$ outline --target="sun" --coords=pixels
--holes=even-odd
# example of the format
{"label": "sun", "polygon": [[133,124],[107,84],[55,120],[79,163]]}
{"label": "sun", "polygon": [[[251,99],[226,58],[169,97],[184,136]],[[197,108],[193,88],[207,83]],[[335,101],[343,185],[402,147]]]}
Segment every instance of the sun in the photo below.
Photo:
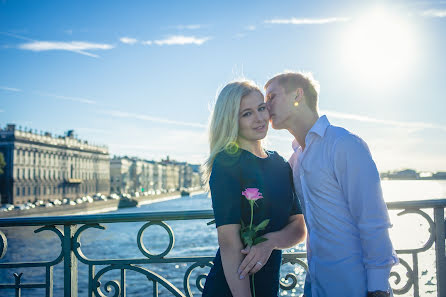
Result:
{"label": "sun", "polygon": [[351,77],[364,83],[369,85],[384,84],[388,83],[393,84],[398,80],[402,79],[411,70],[415,57],[415,49],[416,41],[415,34],[410,23],[407,21],[408,17],[403,17],[380,8],[374,10],[368,14],[353,20],[349,22],[348,29],[345,31],[340,44],[341,48],[342,63],[346,71],[350,72]]}

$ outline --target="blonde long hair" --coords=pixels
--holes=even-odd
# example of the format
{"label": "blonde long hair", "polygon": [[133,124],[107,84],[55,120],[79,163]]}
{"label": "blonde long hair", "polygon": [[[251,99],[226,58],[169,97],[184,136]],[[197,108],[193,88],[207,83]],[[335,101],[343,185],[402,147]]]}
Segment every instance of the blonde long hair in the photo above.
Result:
{"label": "blonde long hair", "polygon": [[249,95],[251,92],[256,91],[263,95],[260,89],[253,81],[245,80],[237,80],[229,83],[222,89],[217,97],[210,119],[209,128],[208,127],[210,152],[208,157],[202,167],[202,177],[203,183],[206,189],[209,190],[209,180],[212,170],[213,163],[217,154],[226,149],[233,149],[235,145],[237,149],[237,140],[239,127],[238,122],[241,99],[245,96]]}

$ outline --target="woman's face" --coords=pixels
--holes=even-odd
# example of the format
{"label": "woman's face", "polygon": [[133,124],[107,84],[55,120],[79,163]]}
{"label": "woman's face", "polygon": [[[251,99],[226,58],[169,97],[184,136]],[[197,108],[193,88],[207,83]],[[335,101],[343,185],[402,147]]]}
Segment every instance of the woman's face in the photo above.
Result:
{"label": "woman's face", "polygon": [[252,91],[251,93],[243,97],[240,104],[238,137],[245,140],[250,141],[255,141],[263,139],[267,133],[269,121],[269,113],[266,107],[263,96],[260,92],[256,91]]}

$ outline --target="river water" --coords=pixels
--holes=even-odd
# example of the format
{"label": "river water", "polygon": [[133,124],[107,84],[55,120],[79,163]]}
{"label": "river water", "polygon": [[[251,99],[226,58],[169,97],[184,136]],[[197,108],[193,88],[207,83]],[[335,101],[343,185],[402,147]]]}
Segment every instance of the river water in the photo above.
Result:
{"label": "river water", "polygon": [[[144,258],[136,244],[137,233],[144,222],[105,224],[106,230],[89,229],[82,234],[82,250],[86,257],[93,259],[115,259]],[[59,240],[52,232],[45,231],[37,235],[32,232],[36,227],[22,228],[9,227],[1,229],[8,238],[8,251],[0,263],[46,261],[54,259],[61,250]],[[214,256],[218,246],[215,227],[206,225],[206,220],[193,220],[189,221],[175,221],[167,222],[175,233],[175,245],[167,257],[198,256]],[[446,181],[392,181],[382,181],[385,201],[403,201],[446,198]],[[397,216],[397,211],[389,211],[394,227],[389,231],[396,250],[421,247],[428,239],[428,224],[418,215],[409,215]],[[123,213],[200,210],[211,209],[211,201],[204,194],[184,197],[141,206],[137,208],[121,209],[113,213]],[[419,256],[420,296],[435,296],[436,289],[435,280],[435,251],[431,248]],[[190,264],[175,263],[171,264],[154,264],[146,267],[166,278],[183,292],[183,278],[186,270]],[[151,296],[152,284],[143,276],[130,270],[126,275],[126,296]],[[13,272],[23,273],[22,283],[43,282],[45,273],[43,269],[6,269],[0,270],[0,283],[14,283]],[[161,253],[168,245],[168,234],[160,227],[154,226],[145,231],[144,244],[154,253]],[[281,291],[281,295],[301,296],[305,272],[300,266],[288,264],[282,266],[282,277],[291,272],[298,276],[298,286],[292,291]],[[54,296],[63,296],[63,266],[59,264],[54,268]],[[80,296],[87,296],[87,266],[79,262],[78,291]],[[197,268],[191,277],[191,285],[194,296],[201,296],[195,285],[195,279],[201,273],[206,273],[209,268]],[[46,292],[42,289],[22,290],[22,296],[44,296]],[[119,272],[109,272],[103,278],[103,283],[119,278]],[[405,271],[400,265],[394,270],[400,273],[403,282],[394,286],[400,288],[405,284]],[[0,296],[15,296],[13,290],[0,290]],[[170,296],[169,292],[159,285],[159,296]],[[302,243],[289,251],[301,251],[305,249]],[[411,258],[403,255],[402,258],[411,264]],[[412,296],[411,291],[402,296]],[[106,295],[112,297],[112,293]]]}

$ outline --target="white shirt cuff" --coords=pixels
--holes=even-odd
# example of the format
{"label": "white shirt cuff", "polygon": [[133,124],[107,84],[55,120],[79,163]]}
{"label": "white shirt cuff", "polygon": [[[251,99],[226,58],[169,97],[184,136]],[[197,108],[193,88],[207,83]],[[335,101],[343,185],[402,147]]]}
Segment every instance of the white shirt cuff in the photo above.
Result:
{"label": "white shirt cuff", "polygon": [[388,282],[391,269],[391,267],[387,267],[383,268],[378,268],[368,269],[367,272],[368,291],[370,292],[379,290],[382,291],[388,291],[389,289],[389,282]]}

